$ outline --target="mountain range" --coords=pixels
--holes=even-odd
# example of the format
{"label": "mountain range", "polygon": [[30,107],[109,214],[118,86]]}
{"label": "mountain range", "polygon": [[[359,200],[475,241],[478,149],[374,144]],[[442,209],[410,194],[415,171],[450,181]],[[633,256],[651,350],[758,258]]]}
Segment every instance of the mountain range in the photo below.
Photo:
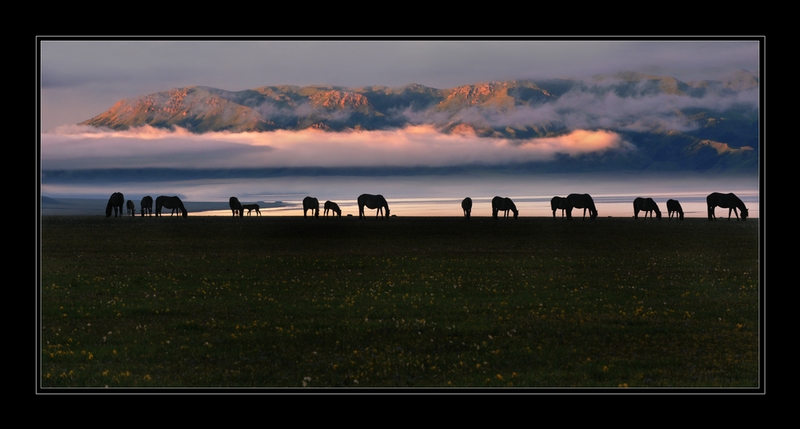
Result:
{"label": "mountain range", "polygon": [[556,137],[578,129],[605,130],[617,133],[638,149],[631,153],[605,154],[600,164],[596,157],[565,157],[549,167],[618,169],[687,170],[753,172],[758,170],[759,137],[759,78],[755,73],[740,70],[721,79],[684,82],[672,77],[628,72],[585,79],[510,80],[476,83],[442,90],[414,83],[400,87],[372,86],[352,88],[328,85],[298,86],[266,86],[238,91],[199,86],[184,87],[119,101],[107,111],[80,124],[120,130],[146,125],[159,128],[180,127],[194,133],[219,132],[263,132],[279,130],[321,129],[330,132],[397,129],[413,125],[430,125],[444,133],[473,133],[477,136],[508,139],[513,142],[545,137]]}

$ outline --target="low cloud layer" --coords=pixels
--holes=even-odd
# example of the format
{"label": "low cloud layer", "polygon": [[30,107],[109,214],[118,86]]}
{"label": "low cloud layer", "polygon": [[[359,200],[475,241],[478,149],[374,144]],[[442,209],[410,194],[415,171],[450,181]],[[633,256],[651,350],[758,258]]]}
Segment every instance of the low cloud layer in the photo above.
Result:
{"label": "low cloud layer", "polygon": [[431,126],[422,125],[387,131],[367,131],[336,133],[315,130],[242,133],[215,132],[198,135],[179,129],[173,131],[158,129],[147,126],[126,131],[114,131],[82,126],[66,126],[42,135],[41,156],[43,169],[144,168],[247,168],[272,167],[413,167],[417,166],[434,167],[474,164],[502,164],[551,160],[558,154],[577,156],[592,153],[635,150],[633,145],[623,140],[619,134],[608,131],[576,130],[562,136],[523,140],[478,137],[471,134],[443,134]]}

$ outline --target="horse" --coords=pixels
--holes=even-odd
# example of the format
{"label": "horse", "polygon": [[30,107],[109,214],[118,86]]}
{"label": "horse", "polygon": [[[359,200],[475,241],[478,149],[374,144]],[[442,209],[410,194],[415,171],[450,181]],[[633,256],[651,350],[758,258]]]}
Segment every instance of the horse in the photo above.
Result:
{"label": "horse", "polygon": [[556,210],[561,209],[562,218],[564,217],[565,211],[568,207],[568,203],[566,198],[560,197],[555,195],[551,200],[551,207],[553,214],[553,218],[556,218]]}
{"label": "horse", "polygon": [[637,220],[639,211],[645,211],[645,219],[649,214],[652,219],[652,212],[655,212],[657,219],[661,220],[661,212],[656,202],[651,198],[644,198],[638,197],[633,200],[634,216]]}
{"label": "horse", "polygon": [[146,213],[150,215],[152,215],[153,202],[153,198],[150,196],[147,196],[143,197],[140,204],[141,208],[141,216],[145,216]]}
{"label": "horse", "polygon": [[163,206],[169,209],[179,209],[182,213],[182,217],[187,217],[188,213],[182,202],[179,197],[175,196],[163,196],[163,195],[156,198],[156,216],[161,216],[161,210]]}
{"label": "horse", "polygon": [[567,219],[572,220],[572,208],[584,208],[583,217],[585,220],[586,210],[588,209],[590,213],[590,219],[594,220],[599,216],[593,200],[589,194],[570,194],[566,197],[567,203]]}
{"label": "horse", "polygon": [[681,206],[678,201],[673,199],[669,199],[666,204],[670,220],[675,212],[676,214],[676,218],[683,221],[684,214]]}
{"label": "horse", "polygon": [[248,211],[248,215],[249,217],[254,209],[259,217],[261,215],[260,210],[260,206],[257,204],[244,204],[246,205],[241,205],[242,209],[247,209]]}
{"label": "horse", "polygon": [[230,208],[232,211],[232,217],[236,217],[237,213],[241,218],[243,215],[243,207],[241,203],[239,201],[237,197],[233,196],[229,198],[229,204]]}
{"label": "horse", "polygon": [[130,216],[134,216],[135,214],[135,205],[132,200],[128,200],[126,204],[127,212]]}
{"label": "horse", "polygon": [[463,210],[465,218],[469,219],[471,215],[472,203],[472,199],[469,197],[467,197],[462,200],[461,206]]}
{"label": "horse", "polygon": [[739,220],[739,216],[737,209],[741,212],[741,218],[744,222],[749,215],[748,210],[742,201],[734,193],[723,194],[715,192],[707,195],[708,217],[709,220],[716,220],[715,211],[715,207],[729,208],[729,219],[732,211]]}
{"label": "horse", "polygon": [[122,216],[122,208],[125,203],[125,199],[123,194],[119,192],[114,192],[110,197],[107,204],[106,211],[106,217],[110,217],[113,209],[114,217]]}
{"label": "horse", "polygon": [[319,203],[318,199],[313,197],[308,196],[303,199],[303,204],[304,216],[305,218],[308,210],[313,210],[314,217],[319,217]]}
{"label": "horse", "polygon": [[337,203],[328,200],[324,204],[324,216],[328,216],[329,211],[336,214],[340,219],[341,215],[341,210],[338,205]]}
{"label": "horse", "polygon": [[[365,218],[364,209],[365,206],[370,209],[378,209],[376,213],[376,218],[383,212],[385,217],[389,218],[389,207],[385,198],[381,195],[362,194],[358,197],[357,202],[359,209],[359,218]],[[385,213],[383,211],[385,207]]]}
{"label": "horse", "polygon": [[504,217],[508,217],[508,211],[511,210],[514,214],[514,219],[517,219],[519,213],[514,203],[510,198],[506,198],[495,196],[492,201],[492,217],[496,219],[500,210],[504,211]]}

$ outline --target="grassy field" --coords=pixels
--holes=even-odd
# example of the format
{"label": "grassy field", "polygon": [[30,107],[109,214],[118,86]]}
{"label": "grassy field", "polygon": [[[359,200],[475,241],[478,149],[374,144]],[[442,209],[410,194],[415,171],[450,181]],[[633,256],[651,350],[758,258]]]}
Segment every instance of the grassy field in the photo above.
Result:
{"label": "grassy field", "polygon": [[535,218],[506,219],[472,218],[313,219],[270,217],[106,218],[99,216],[43,216],[41,224],[41,386],[46,387],[295,387],[525,387],[529,388],[708,387],[759,387],[759,253],[758,218],[744,222],[689,219],[682,221],[603,218],[594,221]]}

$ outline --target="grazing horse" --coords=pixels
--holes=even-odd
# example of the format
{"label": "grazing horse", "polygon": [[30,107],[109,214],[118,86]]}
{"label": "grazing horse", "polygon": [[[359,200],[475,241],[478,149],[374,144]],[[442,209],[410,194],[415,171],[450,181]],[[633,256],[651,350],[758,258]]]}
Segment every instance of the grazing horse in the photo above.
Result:
{"label": "grazing horse", "polygon": [[739,216],[737,209],[741,212],[741,218],[744,222],[749,215],[748,210],[742,201],[734,193],[723,194],[715,192],[707,195],[708,219],[712,220],[716,219],[715,212],[715,207],[729,208],[729,219],[732,211],[739,220]]}
{"label": "grazing horse", "polygon": [[304,217],[306,217],[307,210],[313,210],[314,217],[319,217],[319,203],[318,199],[313,197],[308,196],[303,199],[303,203]]}
{"label": "grazing horse", "polygon": [[515,220],[517,218],[519,213],[514,203],[510,198],[506,198],[495,196],[492,201],[492,217],[496,219],[499,211],[504,211],[504,217],[508,217],[508,210],[513,211]]}
{"label": "grazing horse", "polygon": [[229,198],[229,205],[232,212],[233,217],[237,217],[237,213],[241,218],[243,215],[243,207],[237,197],[233,196]]}
{"label": "grazing horse", "polygon": [[359,210],[359,218],[365,218],[364,209],[365,206],[370,209],[378,209],[376,213],[376,218],[383,212],[387,219],[389,216],[389,207],[385,198],[381,195],[362,194],[358,197],[357,202]]}
{"label": "grazing horse", "polygon": [[673,213],[677,213],[676,218],[683,221],[684,214],[681,206],[678,201],[673,199],[669,199],[666,203],[669,217],[671,220]]}
{"label": "grazing horse", "polygon": [[128,200],[126,204],[127,212],[130,216],[134,216],[135,214],[135,205],[132,200]]}
{"label": "grazing horse", "polygon": [[246,204],[241,206],[243,210],[244,209],[248,209],[248,215],[249,217],[254,209],[259,217],[261,215],[260,210],[260,206],[257,204]]}
{"label": "grazing horse", "polygon": [[551,200],[551,207],[553,214],[553,218],[556,218],[556,211],[561,208],[562,219],[565,214],[565,210],[568,209],[568,204],[567,199],[559,196],[554,196]]}
{"label": "grazing horse", "polygon": [[598,213],[593,200],[589,194],[570,194],[566,197],[567,203],[567,219],[572,219],[572,208],[584,208],[583,217],[585,220],[586,210],[588,209],[590,213],[590,217],[593,221],[598,215]]}
{"label": "grazing horse", "polygon": [[145,216],[146,213],[150,215],[152,215],[153,202],[153,198],[150,196],[147,196],[143,197],[140,204],[141,208],[141,216]]}
{"label": "grazing horse", "polygon": [[182,202],[179,197],[175,196],[163,196],[163,195],[156,198],[156,216],[161,216],[162,207],[165,207],[169,209],[179,209],[182,213],[182,217],[187,217],[188,213]]}
{"label": "grazing horse", "polygon": [[115,217],[122,216],[122,208],[125,203],[124,195],[120,192],[116,192],[111,195],[108,201],[106,209],[106,217],[110,217],[113,209],[114,215]]}
{"label": "grazing horse", "polygon": [[635,219],[638,219],[638,214],[641,210],[645,212],[645,219],[648,215],[649,214],[652,219],[653,213],[651,212],[655,212],[657,219],[661,220],[661,212],[656,202],[651,198],[644,198],[638,197],[633,200],[634,215]]}
{"label": "grazing horse", "polygon": [[465,218],[469,219],[471,215],[472,203],[472,199],[469,197],[467,197],[462,200],[461,206],[463,210]]}
{"label": "grazing horse", "polygon": [[328,216],[329,211],[336,214],[340,219],[341,215],[341,210],[338,205],[337,203],[328,200],[324,204],[324,216]]}

